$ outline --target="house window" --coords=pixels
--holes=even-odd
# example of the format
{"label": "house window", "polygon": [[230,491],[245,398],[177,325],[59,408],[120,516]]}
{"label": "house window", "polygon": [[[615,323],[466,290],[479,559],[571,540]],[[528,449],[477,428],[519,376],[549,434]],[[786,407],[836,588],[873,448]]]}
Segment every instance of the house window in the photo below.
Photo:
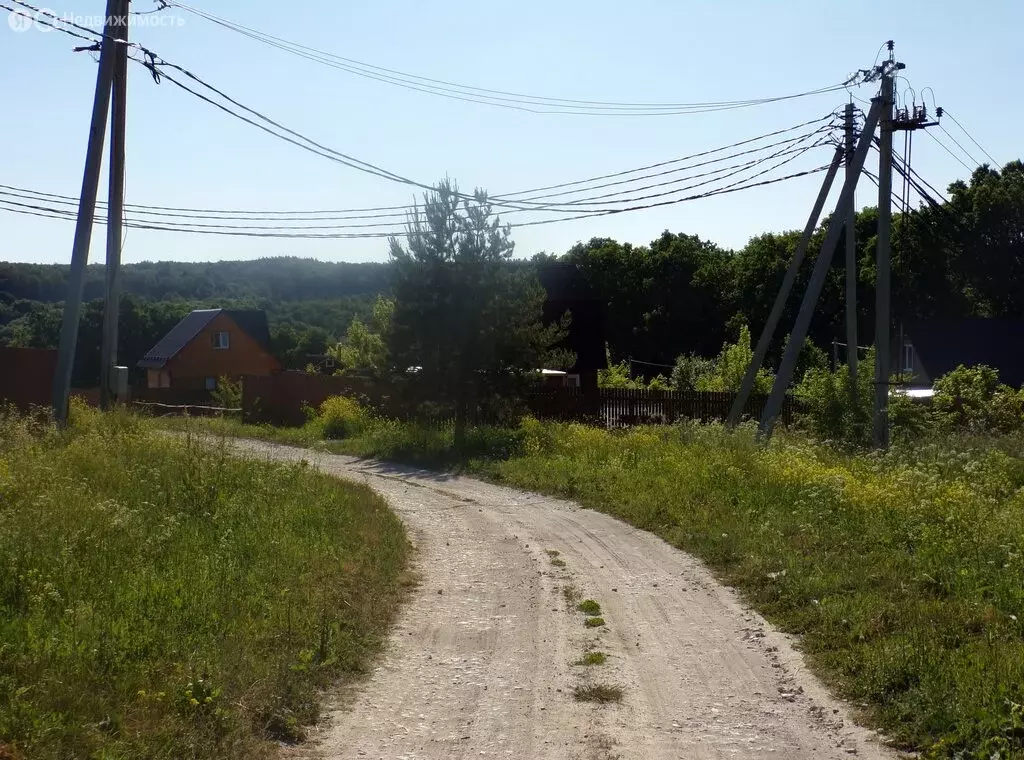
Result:
{"label": "house window", "polygon": [[914,354],[913,345],[909,343],[905,343],[903,347],[903,366],[902,368],[903,372],[912,373],[914,372]]}
{"label": "house window", "polygon": [[216,390],[217,386],[217,377],[205,377],[205,390],[210,391]]}
{"label": "house window", "polygon": [[573,388],[580,388],[580,376],[577,374],[570,374],[565,377],[565,386]]}
{"label": "house window", "polygon": [[230,343],[229,333],[226,331],[212,333],[212,344],[214,349],[223,350],[229,349]]}

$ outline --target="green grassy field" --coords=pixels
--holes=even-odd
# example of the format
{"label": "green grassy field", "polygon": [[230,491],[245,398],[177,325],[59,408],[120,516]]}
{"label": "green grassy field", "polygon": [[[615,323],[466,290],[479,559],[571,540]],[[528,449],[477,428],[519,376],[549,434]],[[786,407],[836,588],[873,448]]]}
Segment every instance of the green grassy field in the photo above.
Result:
{"label": "green grassy field", "polygon": [[409,548],[402,526],[381,499],[367,489],[318,474],[301,464],[289,466],[231,457],[223,447],[158,433],[152,423],[124,414],[99,415],[76,407],[73,427],[67,433],[9,414],[0,414],[0,758],[255,758],[275,755],[275,740],[294,741],[318,715],[320,689],[352,681],[369,668],[408,582],[404,569]]}
{"label": "green grassy field", "polygon": [[[797,634],[814,670],[840,694],[859,706],[866,723],[884,728],[899,747],[923,751],[928,757],[992,758],[1024,756],[1024,443],[1018,437],[987,440],[945,439],[896,449],[888,453],[844,454],[785,433],[763,448],[748,429],[731,435],[718,426],[643,428],[620,432],[526,420],[517,430],[481,428],[469,432],[466,450],[454,451],[451,431],[385,422],[370,426],[354,438],[315,444],[362,456],[373,455],[425,466],[455,466],[493,480],[573,499],[653,532],[705,560],[725,582],[738,588],[752,605],[784,630]],[[203,427],[226,433],[316,441],[316,427],[281,434],[272,428],[253,429],[235,422],[215,421]]]}

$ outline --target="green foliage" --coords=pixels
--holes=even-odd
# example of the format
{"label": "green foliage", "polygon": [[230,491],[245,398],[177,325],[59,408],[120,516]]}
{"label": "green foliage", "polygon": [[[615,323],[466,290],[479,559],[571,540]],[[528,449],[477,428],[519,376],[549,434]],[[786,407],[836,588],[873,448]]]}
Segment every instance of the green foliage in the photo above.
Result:
{"label": "green foliage", "polygon": [[592,651],[584,654],[582,658],[574,664],[582,666],[596,666],[603,665],[607,660],[607,656],[605,653],[597,651]]}
{"label": "green foliage", "polygon": [[598,370],[598,386],[602,388],[636,389],[646,387],[642,380],[634,380],[630,375],[629,362],[623,361],[617,364],[611,364],[605,369]]}
{"label": "green foliage", "polygon": [[680,355],[676,360],[671,377],[671,384],[673,389],[679,391],[697,391],[699,385],[704,382],[704,378],[713,374],[715,370],[715,360],[692,354]]}
{"label": "green foliage", "polygon": [[[749,328],[744,324],[740,329],[736,343],[726,343],[714,361],[713,370],[696,378],[696,389],[701,391],[738,392],[742,384],[743,379],[753,359],[753,353]],[[764,394],[771,392],[773,377],[769,371],[761,367],[756,377],[753,392]]]}
{"label": "green foliage", "polygon": [[102,415],[75,404],[70,431],[4,412],[0,429],[0,755],[37,758],[250,758],[275,756],[278,740],[295,741],[317,717],[324,688],[368,670],[400,597],[407,542],[400,522],[370,490],[317,474],[303,462],[291,466],[229,456],[227,449],[195,438],[160,435],[146,422],[123,413]]}
{"label": "green foliage", "polygon": [[328,354],[334,358],[339,367],[337,374],[364,373],[374,376],[379,376],[387,370],[389,361],[387,340],[395,307],[393,300],[378,296],[374,304],[372,317],[369,325],[364,324],[359,318],[354,319],[347,330],[345,340],[328,350]]}
{"label": "green foliage", "polygon": [[1024,393],[999,383],[998,371],[986,366],[966,367],[962,365],[936,381],[934,386],[935,394],[932,400],[931,419],[939,429],[976,433],[1017,431],[1024,427]]}
{"label": "green foliage", "polygon": [[582,612],[588,615],[596,616],[601,614],[601,608],[599,603],[592,599],[588,599],[579,603],[577,606],[578,611]]}
{"label": "green foliage", "polygon": [[462,436],[469,407],[496,397],[510,397],[523,389],[538,368],[571,365],[574,359],[552,348],[567,335],[568,317],[545,327],[542,310],[546,297],[532,269],[511,264],[514,247],[509,228],[494,217],[486,193],[478,189],[472,198],[460,202],[457,186],[446,179],[424,197],[424,206],[411,216],[405,244],[394,238],[389,241],[396,303],[388,343],[393,361],[398,368],[419,367],[413,379],[435,398],[455,404],[456,436]]}
{"label": "green foliage", "polygon": [[217,381],[216,389],[210,393],[214,405],[226,409],[241,409],[243,392],[241,379],[233,381],[228,377],[222,376]]}
{"label": "green foliage", "polygon": [[601,627],[606,624],[605,620],[601,617],[597,616],[587,617],[584,621],[585,626],[590,628]]}
{"label": "green foliage", "polygon": [[355,437],[369,430],[374,422],[372,414],[355,399],[343,396],[331,396],[321,404],[318,415],[310,424],[319,434],[322,438],[330,440],[337,440]]}
{"label": "green foliage", "polygon": [[804,411],[799,422],[820,441],[861,446],[867,446],[871,441],[874,397],[874,354],[871,350],[866,358],[858,362],[857,373],[856,404],[851,401],[849,374],[846,365],[832,372],[825,368],[811,368],[794,389],[794,397],[803,405]]}

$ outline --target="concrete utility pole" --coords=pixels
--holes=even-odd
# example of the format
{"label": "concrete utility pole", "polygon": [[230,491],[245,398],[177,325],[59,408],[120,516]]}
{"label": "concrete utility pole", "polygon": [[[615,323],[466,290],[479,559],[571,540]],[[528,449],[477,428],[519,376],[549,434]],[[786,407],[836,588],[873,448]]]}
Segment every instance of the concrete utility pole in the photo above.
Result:
{"label": "concrete utility pole", "polygon": [[743,379],[739,393],[734,401],[727,420],[727,425],[731,428],[739,423],[754,386],[757,374],[763,363],[803,260],[843,158],[843,149],[837,149],[812,210],[774,303],[756,346],[752,360]]}
{"label": "concrete utility pole", "polygon": [[[873,430],[873,442],[877,448],[887,448],[889,443],[888,406],[890,368],[890,273],[892,165],[893,106],[893,65],[884,70],[881,82],[881,94],[877,101],[881,103],[880,130],[880,141],[877,250],[876,255],[876,324],[875,347],[875,392]],[[893,45],[889,42],[890,64],[893,64]]]}
{"label": "concrete utility pole", "polygon": [[[846,251],[846,336],[851,405],[855,405],[857,401],[857,367],[858,363],[857,295],[856,216],[856,198],[852,196],[847,212],[845,245]],[[852,160],[855,148],[855,128],[854,107],[852,103],[848,103],[845,108],[845,116],[846,180],[850,178],[852,170]]]}
{"label": "concrete utility pole", "polygon": [[58,352],[57,368],[54,376],[53,403],[55,417],[59,425],[66,425],[72,373],[76,347],[83,287],[93,227],[114,68],[116,19],[122,0],[107,0],[104,34],[100,47],[100,55],[88,143],[70,269],[69,280],[65,300]]}
{"label": "concrete utility pole", "polygon": [[116,46],[112,86],[113,97],[108,198],[106,265],[106,283],[101,354],[100,402],[103,409],[109,409],[116,399],[113,383],[113,369],[117,362],[119,305],[120,299],[120,267],[125,181],[125,150],[127,103],[128,36],[129,32],[128,17],[130,0],[120,0],[121,5],[117,14],[116,35],[123,43]]}
{"label": "concrete utility pole", "polygon": [[794,328],[787,343],[782,361],[760,423],[759,432],[762,437],[770,436],[781,410],[785,395],[791,383],[799,353],[807,334],[813,313],[829,270],[840,236],[846,223],[844,216],[852,198],[882,110],[882,98],[876,98],[867,116],[862,134],[853,157],[851,171],[845,181],[816,261],[809,284],[801,305]]}

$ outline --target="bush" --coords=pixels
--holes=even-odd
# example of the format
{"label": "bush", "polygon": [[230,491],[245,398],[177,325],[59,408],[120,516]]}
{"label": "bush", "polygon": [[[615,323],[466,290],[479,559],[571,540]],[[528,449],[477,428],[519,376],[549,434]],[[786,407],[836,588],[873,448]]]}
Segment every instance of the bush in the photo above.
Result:
{"label": "bush", "polygon": [[804,409],[797,422],[819,440],[854,445],[868,445],[871,440],[872,421],[874,397],[874,354],[870,351],[866,359],[858,363],[857,386],[857,404],[851,403],[848,370],[843,367],[834,372],[821,368],[810,368],[794,390],[794,396],[802,405]]}
{"label": "bush", "polygon": [[367,431],[373,423],[373,415],[355,399],[344,396],[331,396],[321,404],[318,417],[312,423],[319,431],[322,438],[332,440],[351,438],[358,436]]}
{"label": "bush", "polygon": [[680,355],[677,359],[671,375],[671,383],[674,390],[681,391],[692,391],[696,390],[704,377],[713,374],[715,369],[715,360],[706,358],[695,354]]}
{"label": "bush", "polygon": [[971,433],[1010,432],[1018,430],[1024,425],[1024,397],[1021,392],[999,383],[997,370],[983,365],[967,368],[962,365],[936,381],[931,418],[938,428],[948,431],[958,431]]}

